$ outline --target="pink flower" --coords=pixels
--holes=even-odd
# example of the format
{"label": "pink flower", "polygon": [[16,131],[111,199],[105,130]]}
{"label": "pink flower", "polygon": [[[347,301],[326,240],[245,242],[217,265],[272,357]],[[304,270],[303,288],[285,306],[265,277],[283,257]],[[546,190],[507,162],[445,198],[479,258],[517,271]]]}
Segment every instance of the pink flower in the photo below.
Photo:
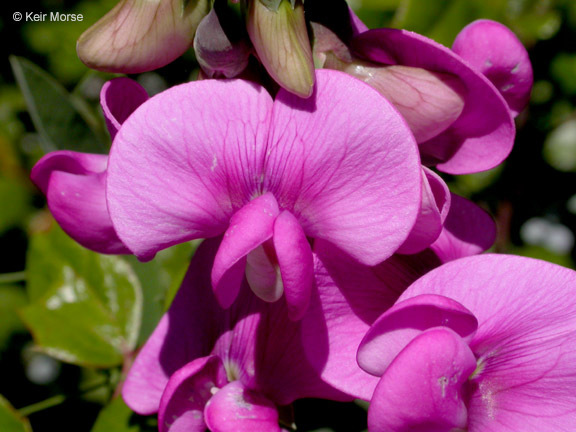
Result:
{"label": "pink flower", "polygon": [[348,34],[340,28],[334,30],[344,39],[339,39],[332,31],[322,25],[314,24],[316,40],[314,51],[326,68],[342,70],[367,82],[389,99],[406,119],[417,139],[424,164],[437,166],[439,170],[453,174],[464,174],[493,168],[505,159],[513,146],[515,133],[512,115],[516,115],[527,104],[532,84],[532,70],[526,50],[510,30],[500,24],[486,20],[478,21],[465,28],[456,40],[453,51],[423,36],[403,30],[391,29],[368,30],[350,11],[350,30]]}
{"label": "pink flower", "polygon": [[573,430],[576,426],[576,400],[573,389],[576,382],[576,306],[573,290],[576,283],[576,275],[574,271],[545,262],[515,256],[485,255],[457,260],[435,269],[411,285],[400,297],[397,303],[377,320],[366,335],[358,351],[358,360],[361,367],[372,374],[381,377],[373,395],[368,416],[370,431],[432,430],[437,431],[467,430],[471,432]]}
{"label": "pink flower", "polygon": [[210,267],[219,248],[220,239],[205,240],[197,251],[181,287],[169,310],[138,355],[123,386],[123,399],[137,413],[149,415],[158,412],[160,432],[204,432],[208,426],[211,431],[226,432],[279,431],[277,406],[291,404],[296,398],[312,397],[348,401],[353,398],[324,383],[306,359],[300,336],[303,324],[288,319],[288,311],[284,302],[268,303],[255,297],[244,280],[236,302],[226,311],[220,307],[211,289]]}
{"label": "pink flower", "polygon": [[439,238],[431,246],[416,254],[406,255],[396,254],[376,266],[369,266],[356,262],[344,253],[336,250],[328,242],[316,241],[314,249],[315,259],[315,274],[317,291],[303,320],[302,340],[309,360],[325,382],[346,393],[365,400],[369,400],[379,379],[359,368],[356,359],[356,352],[367,331],[380,315],[393,306],[403,292],[415,281],[433,269],[451,260],[483,252],[491,246],[495,238],[495,224],[488,214],[466,199],[453,195],[450,210]]}
{"label": "pink flower", "polygon": [[277,301],[284,293],[292,318],[298,319],[306,309],[314,282],[312,252],[307,238],[323,239],[365,264],[374,265],[391,256],[407,239],[420,209],[422,174],[415,142],[403,120],[386,100],[364,83],[336,71],[319,71],[314,95],[305,101],[281,89],[274,101],[261,86],[240,80],[222,81],[208,80],[181,85],[154,97],[137,109],[122,126],[114,142],[109,159],[106,196],[111,219],[120,239],[139,259],[151,259],[158,250],[190,239],[224,236],[212,268],[212,283],[222,307],[230,306],[238,294],[244,274],[255,294],[266,301]]}
{"label": "pink flower", "polygon": [[[105,189],[107,172],[108,156],[100,154],[88,154],[69,151],[58,151],[46,154],[34,167],[31,174],[32,180],[46,196],[49,209],[64,231],[79,243],[89,249],[102,253],[130,253],[117,235],[112,225],[106,204]],[[121,125],[136,108],[148,99],[146,91],[136,82],[126,78],[117,78],[106,83],[101,90],[101,104],[110,135],[113,140]]]}

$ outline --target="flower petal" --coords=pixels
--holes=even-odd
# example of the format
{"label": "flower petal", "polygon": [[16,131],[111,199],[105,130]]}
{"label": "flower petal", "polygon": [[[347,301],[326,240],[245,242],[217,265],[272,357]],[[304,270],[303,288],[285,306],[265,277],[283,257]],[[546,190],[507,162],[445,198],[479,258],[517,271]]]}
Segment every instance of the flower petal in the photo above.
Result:
{"label": "flower petal", "polygon": [[360,399],[369,400],[378,380],[361,369],[356,361],[356,350],[370,326],[384,311],[391,307],[402,291],[414,281],[439,263],[436,257],[429,251],[409,256],[395,255],[377,266],[370,267],[357,262],[325,241],[315,241],[314,247],[317,294],[313,298],[309,309],[302,321],[302,338],[308,359],[324,380],[335,387]]}
{"label": "flower petal", "polygon": [[513,146],[515,133],[514,124],[506,102],[486,77],[474,70],[458,56],[447,48],[423,36],[408,31],[393,29],[376,29],[362,33],[353,40],[352,46],[355,53],[368,60],[389,64],[391,58],[395,59],[395,64],[420,68],[453,75],[459,78],[465,88],[466,96],[464,110],[458,119],[446,130],[439,135],[419,144],[424,163],[428,165],[436,165],[439,170],[452,174],[462,174],[487,170],[501,163],[509,154]]}
{"label": "flower petal", "polygon": [[31,174],[32,180],[46,196],[50,210],[56,220],[67,234],[83,246],[100,253],[121,254],[130,252],[118,237],[114,229],[109,215],[105,197],[106,170],[108,159],[106,155],[77,153],[70,151],[57,151],[45,155],[34,167]]}
{"label": "flower petal", "polygon": [[422,167],[423,171],[422,184],[422,200],[419,214],[415,224],[407,239],[398,250],[397,253],[404,254],[414,254],[422,251],[432,244],[442,232],[444,221],[448,214],[450,206],[450,192],[445,182],[435,173],[426,167]]}
{"label": "flower petal", "polygon": [[284,292],[284,288],[273,244],[271,240],[267,240],[264,244],[260,245],[249,253],[246,258],[246,278],[249,285],[253,292],[261,299],[268,302],[274,302],[280,299]]}
{"label": "flower petal", "polygon": [[289,321],[285,302],[267,303],[254,296],[245,280],[242,284],[238,298],[230,308],[225,310],[218,305],[211,286],[210,270],[221,239],[208,239],[203,242],[196,252],[186,276],[169,310],[138,355],[123,386],[123,396],[127,404],[135,411],[141,414],[151,414],[158,411],[161,395],[171,376],[179,369],[193,360],[213,354],[220,358],[231,378],[239,380],[247,387],[261,392],[278,405],[287,405],[300,398],[310,397],[349,401],[354,398],[339,391],[322,380],[319,374],[309,363],[301,341],[301,322]]}
{"label": "flower petal", "polygon": [[215,258],[212,270],[212,283],[216,297],[223,308],[228,308],[236,298],[243,278],[248,253],[273,236],[274,222],[279,213],[278,204],[271,193],[267,193],[253,200],[234,214]]}
{"label": "flower petal", "polygon": [[475,357],[466,342],[448,328],[433,328],[423,333],[410,342],[394,360],[379,382],[369,407],[368,420],[369,429],[375,431],[403,432],[408,431],[435,432],[449,432],[459,429],[466,430],[468,417],[463,395],[463,387],[476,365]]}
{"label": "flower petal", "polygon": [[217,392],[209,401],[205,410],[205,418],[208,428],[214,432],[281,432],[278,422],[278,412],[274,404],[262,395],[245,388],[241,382],[235,381],[228,384]]}
{"label": "flower petal", "polygon": [[369,86],[340,72],[318,69],[315,95],[305,100],[280,90],[275,101],[269,148],[270,154],[266,168],[266,187],[274,192],[281,208],[289,209],[298,220],[307,236],[327,240],[365,264],[374,265],[391,256],[407,237],[416,218],[421,197],[421,170],[415,142],[407,126],[392,105]]}
{"label": "flower petal", "polygon": [[478,323],[473,314],[459,303],[447,297],[423,294],[397,303],[376,320],[362,341],[358,350],[358,363],[365,371],[380,377],[404,347],[423,331],[433,327],[444,326],[451,329],[459,335],[464,341],[469,342],[475,333]]}
{"label": "flower petal", "polygon": [[114,140],[116,134],[122,124],[137,108],[149,98],[145,89],[135,81],[124,77],[119,77],[106,82],[101,89],[100,98],[100,102],[108,130],[112,140]]}
{"label": "flower petal", "polygon": [[[333,71],[318,71],[316,94],[306,101],[281,90],[274,103],[261,87],[241,81],[203,81],[186,84],[166,91],[141,106],[125,123],[116,138],[110,157],[107,196],[112,220],[121,239],[142,259],[150,259],[159,249],[194,238],[217,236],[225,230],[232,215],[256,196],[269,192],[273,194],[281,209],[289,210],[298,220],[307,236],[329,240],[363,262],[373,265],[389,257],[406,238],[415,220],[420,200],[420,166],[416,145],[405,123],[392,106],[370,87],[344,74]],[[186,121],[187,117],[202,118],[202,122],[192,125]]]}
{"label": "flower petal", "polygon": [[533,81],[533,71],[527,51],[521,42],[512,31],[505,26],[497,22],[489,20],[477,20],[465,27],[457,36],[452,47],[453,51],[470,63],[474,68],[484,74],[494,85],[499,91],[507,102],[514,116],[524,109],[529,100]]}
{"label": "flower petal", "polygon": [[492,246],[496,237],[496,226],[494,221],[488,213],[472,202],[455,194],[452,194],[450,210],[445,221],[443,229],[438,238],[430,247],[443,262],[447,262],[459,258],[482,253]]}
{"label": "flower petal", "polygon": [[217,236],[225,231],[234,212],[249,202],[258,192],[272,100],[267,92],[259,86],[241,80],[227,81],[205,80],[174,87],[152,98],[133,113],[123,126],[116,138],[110,156],[107,196],[111,216],[118,234],[140,259],[151,259],[158,250],[191,239]]}
{"label": "flower petal", "polygon": [[417,142],[424,142],[447,130],[461,114],[465,104],[464,97],[466,92],[464,86],[457,77],[450,74],[434,72],[421,68],[399,65],[383,65],[356,59],[349,62],[339,59],[337,53],[331,54],[327,52],[324,67],[343,71],[364,81],[374,88],[394,105],[407,122]]}
{"label": "flower petal", "polygon": [[290,319],[295,320],[301,319],[308,307],[312,290],[314,286],[314,267],[311,247],[297,219],[289,211],[283,211],[275,221],[273,241],[279,264]]}
{"label": "flower petal", "polygon": [[478,319],[478,330],[470,345],[480,364],[475,379],[477,386],[469,401],[470,431],[533,430],[573,430],[576,426],[575,405],[576,365],[576,297],[573,290],[576,285],[576,272],[550,263],[522,257],[498,255],[480,255],[452,261],[427,274],[408,288],[401,300],[425,293],[432,293],[453,298],[471,311]]}
{"label": "flower petal", "polygon": [[209,355],[218,336],[218,331],[221,327],[221,309],[218,305],[211,288],[210,271],[220,240],[215,239],[204,241],[197,250],[182,284],[168,311],[164,316],[146,343],[139,352],[128,374],[122,390],[124,400],[136,413],[147,415],[158,412],[161,397],[170,378],[175,372],[193,360]]}
{"label": "flower petal", "polygon": [[227,383],[226,372],[220,359],[214,355],[197,359],[187,364],[172,375],[162,396],[158,416],[159,432],[205,432],[206,424],[203,417],[204,407],[211,398],[213,389],[224,387]]}

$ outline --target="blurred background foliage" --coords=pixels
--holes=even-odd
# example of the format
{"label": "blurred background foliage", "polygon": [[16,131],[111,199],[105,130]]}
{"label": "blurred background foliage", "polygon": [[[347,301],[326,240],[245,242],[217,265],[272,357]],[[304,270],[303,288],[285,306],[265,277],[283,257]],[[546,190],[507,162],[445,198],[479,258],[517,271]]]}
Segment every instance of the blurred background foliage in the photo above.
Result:
{"label": "blurred background foliage", "polygon": [[[114,391],[125,367],[129,365],[135,350],[152,331],[182,279],[195,244],[182,245],[162,252],[151,263],[141,264],[131,257],[104,257],[79,247],[58,229],[45,207],[45,201],[29,180],[30,168],[45,152],[60,148],[106,152],[110,144],[98,104],[100,86],[112,76],[88,70],[76,57],[75,42],[81,33],[116,4],[115,0],[31,0],[4,8],[0,21],[3,54],[0,69],[0,234],[2,257],[0,261],[0,395],[0,432],[55,431],[126,432],[156,430],[155,419],[133,416]],[[535,72],[535,82],[530,106],[517,118],[517,143],[508,161],[485,173],[447,178],[452,190],[479,203],[493,215],[498,225],[498,238],[493,251],[536,257],[571,267],[575,263],[576,197],[576,3],[572,0],[349,0],[350,4],[370,27],[396,27],[417,31],[450,47],[457,33],[468,23],[481,17],[497,20],[511,28],[528,48]],[[366,429],[364,407],[320,401],[297,401],[295,412],[299,430],[358,432]],[[198,70],[191,51],[167,67],[135,77],[152,95],[174,84],[194,79]],[[83,22],[14,22],[12,15],[15,11],[83,13]]]}

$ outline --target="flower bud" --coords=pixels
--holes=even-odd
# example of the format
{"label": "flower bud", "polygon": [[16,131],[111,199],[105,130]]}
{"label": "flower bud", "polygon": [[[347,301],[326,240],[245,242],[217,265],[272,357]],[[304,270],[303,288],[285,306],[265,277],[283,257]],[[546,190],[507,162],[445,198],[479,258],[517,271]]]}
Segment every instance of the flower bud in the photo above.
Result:
{"label": "flower bud", "polygon": [[314,83],[314,66],[312,58],[312,52],[305,22],[303,5],[301,0],[281,0],[250,0],[248,5],[247,22],[247,28],[251,41],[260,60],[273,79],[285,89],[299,96],[307,98],[312,94]]}
{"label": "flower bud", "polygon": [[197,60],[203,71],[203,76],[210,78],[224,77],[232,78],[240,74],[248,64],[250,53],[250,46],[243,37],[240,26],[236,26],[230,10],[226,8],[217,8],[218,2],[214,7],[199,24],[194,41],[194,48]]}
{"label": "flower bud", "polygon": [[357,59],[349,63],[341,60],[333,54],[328,52],[324,64],[324,68],[341,70],[366,82],[389,100],[406,120],[418,143],[425,142],[444,131],[458,119],[464,108],[465,87],[457,77],[450,74],[431,71],[416,67],[396,65],[382,65]]}
{"label": "flower bud", "polygon": [[159,68],[171,62],[183,54],[189,47],[193,39],[196,28],[201,19],[209,10],[210,4],[209,0],[122,0],[108,13],[81,35],[77,44],[77,53],[82,62],[91,68],[108,72],[139,73]]}

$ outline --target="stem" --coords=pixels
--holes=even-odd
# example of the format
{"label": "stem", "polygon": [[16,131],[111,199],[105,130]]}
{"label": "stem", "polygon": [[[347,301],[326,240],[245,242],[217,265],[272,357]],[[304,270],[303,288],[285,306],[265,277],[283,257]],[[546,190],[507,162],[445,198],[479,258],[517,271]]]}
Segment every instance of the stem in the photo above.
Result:
{"label": "stem", "polygon": [[22,272],[17,272],[0,274],[0,284],[5,284],[17,282],[25,281],[26,277],[26,272],[24,271],[20,271]]}
{"label": "stem", "polygon": [[63,403],[68,397],[64,395],[56,395],[45,400],[19,409],[18,412],[22,417],[26,417],[37,412],[59,405]]}
{"label": "stem", "polygon": [[27,417],[30,415],[43,410],[57,406],[65,402],[69,397],[80,396],[82,395],[98,389],[108,384],[107,380],[103,382],[102,381],[95,384],[88,385],[83,388],[80,388],[76,393],[68,395],[56,395],[42,401],[26,406],[22,408],[18,409],[18,413],[23,417]]}

